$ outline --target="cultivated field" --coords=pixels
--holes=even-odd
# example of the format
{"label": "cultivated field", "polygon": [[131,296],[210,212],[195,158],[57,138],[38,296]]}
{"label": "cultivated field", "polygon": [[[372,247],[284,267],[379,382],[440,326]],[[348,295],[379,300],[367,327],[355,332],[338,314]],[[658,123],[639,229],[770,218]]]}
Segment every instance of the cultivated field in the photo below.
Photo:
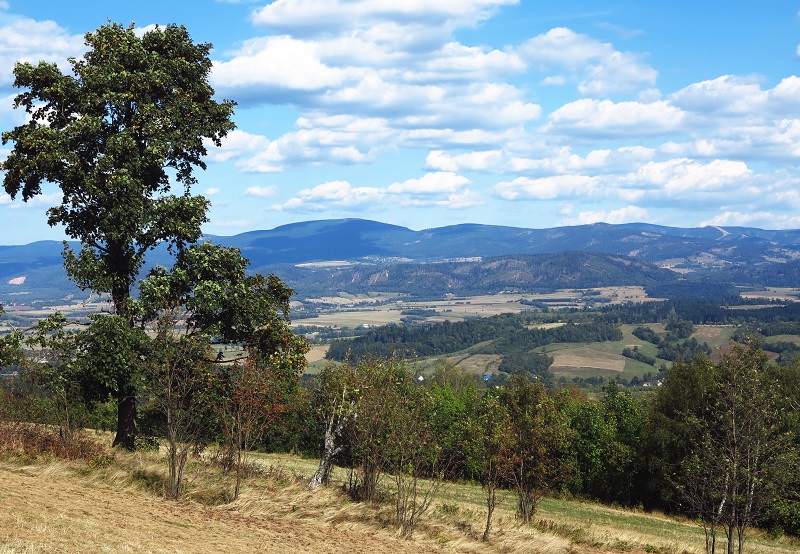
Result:
{"label": "cultivated field", "polygon": [[[595,295],[584,295],[583,290],[566,289],[546,294],[520,294],[514,293],[450,298],[432,301],[409,301],[396,294],[344,295],[310,300],[310,304],[320,303],[333,304],[335,308],[314,318],[295,320],[294,325],[305,325],[343,327],[354,327],[363,325],[376,326],[400,321],[405,310],[416,309],[435,310],[439,315],[426,318],[430,321],[461,320],[467,317],[485,317],[507,313],[517,313],[531,309],[530,305],[521,304],[522,300],[529,302],[542,302],[554,308],[572,307],[581,308],[588,303],[600,305],[632,301],[649,301],[643,287],[606,287],[586,290],[596,291]],[[608,299],[601,302],[598,298]]]}
{"label": "cultivated field", "polygon": [[762,291],[745,292],[741,294],[742,298],[786,301],[800,301],[800,289],[796,288],[787,288],[769,287]]}

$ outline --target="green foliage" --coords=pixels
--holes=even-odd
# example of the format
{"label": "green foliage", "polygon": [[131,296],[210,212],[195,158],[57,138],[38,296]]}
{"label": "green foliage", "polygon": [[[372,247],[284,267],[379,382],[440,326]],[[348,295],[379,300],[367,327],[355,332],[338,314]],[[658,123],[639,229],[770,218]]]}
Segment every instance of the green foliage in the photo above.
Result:
{"label": "green foliage", "polygon": [[639,326],[632,330],[632,335],[642,340],[657,345],[661,342],[661,338],[658,335],[652,328],[643,326]]}
{"label": "green foliage", "polygon": [[369,356],[388,358],[394,356],[402,358],[437,356],[458,351],[484,341],[493,339],[513,330],[523,328],[525,321],[520,315],[504,314],[497,316],[453,323],[448,321],[431,325],[410,327],[389,325],[373,330],[352,340],[333,341],[326,356],[330,359],[341,361],[347,359],[353,362],[362,357]]}
{"label": "green foliage", "polygon": [[[742,545],[748,529],[770,503],[785,494],[787,484],[794,482],[798,460],[795,428],[784,413],[788,401],[786,389],[767,368],[766,359],[759,345],[752,343],[746,346],[738,345],[715,366],[706,360],[697,360],[689,364],[677,364],[670,372],[654,403],[653,423],[658,432],[654,450],[656,462],[673,476],[672,482],[688,513],[702,523],[713,551],[717,530],[723,530],[730,545],[735,541]],[[685,382],[675,383],[682,377]]]}
{"label": "green foliage", "polygon": [[575,323],[569,320],[565,325],[551,328],[544,328],[522,329],[504,335],[482,350],[487,353],[503,353],[517,351],[529,351],[553,343],[583,343],[613,341],[622,340],[622,333],[616,325],[606,323],[601,321],[584,323]]}
{"label": "green foliage", "polygon": [[118,395],[122,390],[129,394],[141,385],[143,358],[150,354],[147,336],[143,330],[133,326],[127,318],[110,314],[99,314],[92,316],[91,325],[78,337],[83,354],[81,362],[86,380],[84,385],[87,398],[92,401],[105,401],[110,394]]}
{"label": "green foliage", "polygon": [[23,350],[23,337],[20,332],[14,331],[4,336],[0,337],[0,370],[13,366],[19,367],[25,365],[25,358]]}
{"label": "green foliage", "polygon": [[634,346],[633,348],[627,347],[623,349],[622,354],[623,356],[654,366],[658,362],[655,358],[646,355],[639,351],[638,347]]}
{"label": "green foliage", "polygon": [[467,439],[464,443],[469,472],[478,478],[485,493],[487,512],[487,518],[483,536],[484,541],[489,539],[493,514],[497,500],[497,491],[512,478],[515,459],[515,436],[510,413],[494,392],[490,390],[485,393],[469,421]]}
{"label": "green foliage", "polygon": [[588,401],[580,396],[575,396],[565,402],[565,407],[570,419],[570,426],[576,432],[573,453],[575,464],[571,485],[573,492],[606,501],[630,505],[641,499],[644,462],[641,456],[643,435],[647,419],[645,407],[628,392],[620,391],[612,381],[605,387],[605,394],[601,402]]}
{"label": "green foliage", "polygon": [[446,470],[446,477],[457,480],[466,474],[468,461],[463,446],[464,442],[468,440],[469,428],[468,420],[472,414],[472,407],[480,401],[480,391],[475,380],[471,379],[462,386],[458,381],[454,383],[448,381],[436,382],[430,385],[429,392],[433,404],[430,424],[432,428],[433,439],[441,450],[441,457],[447,461]]}
{"label": "green foliage", "polygon": [[700,343],[696,338],[692,338],[674,342],[670,342],[666,340],[662,341],[658,348],[658,357],[665,360],[688,362],[699,356],[710,356],[711,350],[707,343]]}
{"label": "green foliage", "polygon": [[[63,202],[48,210],[48,225],[63,225],[66,235],[82,242],[78,255],[65,244],[64,255],[67,273],[81,288],[111,294],[115,314],[130,319],[128,304],[131,288],[143,265],[145,254],[161,242],[179,246],[199,239],[209,203],[203,196],[190,196],[195,167],[204,168],[205,139],[217,145],[232,128],[233,103],[215,101],[208,79],[212,64],[209,58],[210,44],[194,44],[184,27],[172,25],[152,30],[139,37],[131,27],[110,23],[85,36],[87,51],[81,59],[70,59],[72,74],[62,74],[56,64],[16,63],[14,87],[26,89],[15,97],[15,107],[25,109],[30,121],[2,134],[2,144],[13,143],[12,150],[0,168],[4,171],[4,189],[13,199],[20,195],[25,202],[42,193],[42,182],[56,183],[61,189]],[[128,362],[116,374],[119,413],[116,443],[132,449],[135,436],[135,386],[122,377],[133,368]],[[182,195],[170,194],[172,179],[184,187]],[[108,386],[110,380],[100,376],[99,387]]]}
{"label": "green foliage", "polygon": [[665,329],[668,333],[664,340],[667,341],[676,341],[688,338],[694,333],[694,326],[691,321],[677,319],[669,322],[666,324]]}
{"label": "green foliage", "polygon": [[503,388],[499,398],[508,411],[514,435],[514,453],[511,471],[513,485],[518,497],[517,517],[526,524],[531,522],[539,502],[549,491],[557,489],[568,479],[570,472],[569,454],[575,434],[569,426],[565,415],[540,381],[532,382],[521,376],[514,376]]}
{"label": "green foliage", "polygon": [[29,332],[24,341],[32,354],[30,362],[21,376],[22,385],[26,387],[30,405],[29,417],[36,421],[58,426],[61,435],[67,437],[71,436],[85,425],[87,413],[82,387],[85,377],[81,363],[82,355],[77,333],[67,329],[67,322],[63,314],[57,313],[40,321]]}
{"label": "green foliage", "polygon": [[[677,298],[661,302],[635,303],[631,302],[603,307],[599,310],[606,321],[638,325],[652,323],[668,323],[676,318],[689,321],[695,324],[751,324],[758,321],[758,328],[779,330],[794,334],[800,321],[800,303],[794,302],[783,305],[775,305],[764,307],[762,301],[756,306],[748,307],[748,301],[737,297],[727,299],[691,299]],[[734,305],[740,307],[734,310],[729,308]],[[774,334],[783,334],[781,331]]]}
{"label": "green foliage", "polygon": [[357,397],[353,425],[348,427],[348,438],[350,442],[354,465],[359,469],[356,481],[351,484],[351,493],[358,501],[376,501],[378,492],[377,487],[380,474],[387,470],[386,456],[389,451],[389,442],[393,427],[389,407],[397,405],[400,401],[400,394],[406,387],[411,378],[403,365],[395,360],[362,359],[355,367],[355,385],[357,389]]}
{"label": "green foliage", "polygon": [[504,356],[498,368],[498,371],[512,375],[523,375],[531,379],[539,377],[545,379],[552,379],[553,375],[549,370],[554,361],[553,357],[546,354],[534,352],[512,352]]}
{"label": "green foliage", "polygon": [[[49,225],[63,224],[67,235],[82,242],[80,255],[65,251],[68,272],[82,287],[114,294],[115,307],[119,312],[147,251],[162,241],[189,242],[198,239],[208,204],[204,198],[188,196],[188,189],[195,181],[193,167],[204,168],[205,138],[216,144],[231,130],[232,102],[216,102],[207,78],[211,69],[208,44],[193,44],[185,28],[172,25],[137,36],[133,28],[110,23],[86,35],[87,51],[83,58],[70,60],[73,75],[62,74],[56,64],[16,63],[14,86],[27,90],[16,96],[14,105],[30,114],[31,122],[3,133],[3,144],[13,142],[14,148],[2,166],[5,171],[4,189],[13,198],[20,194],[25,202],[40,193],[43,180],[58,184],[63,192],[63,203],[48,210]],[[170,172],[186,189],[187,194],[170,195]]]}
{"label": "green foliage", "polygon": [[549,357],[531,353],[532,349],[554,343],[618,341],[622,339],[621,331],[614,325],[604,322],[575,323],[570,321],[564,326],[546,329],[539,328],[529,329],[525,327],[527,321],[524,315],[504,314],[496,316],[454,323],[445,322],[422,326],[409,327],[394,325],[387,325],[350,340],[333,341],[326,356],[330,359],[341,361],[347,359],[353,362],[364,356],[411,358],[437,356],[460,351],[486,341],[493,341],[479,349],[481,353],[513,355],[503,366],[510,373],[524,372],[533,375],[547,376],[547,371],[552,361]]}

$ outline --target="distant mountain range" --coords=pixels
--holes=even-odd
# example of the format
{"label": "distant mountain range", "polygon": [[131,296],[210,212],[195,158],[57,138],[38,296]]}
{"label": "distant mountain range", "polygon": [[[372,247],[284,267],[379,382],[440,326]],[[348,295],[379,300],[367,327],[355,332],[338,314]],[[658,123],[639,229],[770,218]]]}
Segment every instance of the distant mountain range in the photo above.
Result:
{"label": "distant mountain range", "polygon": [[[360,219],[343,219],[303,222],[231,236],[205,236],[214,243],[240,248],[257,273],[275,272],[288,282],[301,298],[335,291],[395,290],[428,295],[455,292],[600,286],[606,284],[637,284],[670,282],[679,278],[739,285],[800,286],[800,230],[767,230],[739,227],[678,228],[645,224],[599,224],[542,229],[466,224],[415,231],[398,226]],[[43,241],[21,246],[0,246],[0,303],[56,302],[81,293],[66,279],[62,266],[61,242]],[[150,265],[171,263],[164,247],[149,255]]]}

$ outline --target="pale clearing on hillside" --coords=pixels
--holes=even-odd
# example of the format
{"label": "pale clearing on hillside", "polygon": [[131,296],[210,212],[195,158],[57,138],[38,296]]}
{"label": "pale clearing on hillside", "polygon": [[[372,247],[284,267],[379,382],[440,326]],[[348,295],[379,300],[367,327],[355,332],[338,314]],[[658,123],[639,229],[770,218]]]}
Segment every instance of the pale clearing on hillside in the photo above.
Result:
{"label": "pale clearing on hillside", "polygon": [[560,369],[598,369],[622,372],[625,367],[625,359],[621,356],[613,354],[601,352],[597,350],[581,348],[582,349],[571,349],[547,353],[555,359],[550,371],[556,371]]}
{"label": "pale clearing on hillside", "polygon": [[325,359],[325,356],[330,347],[327,343],[323,345],[312,345],[309,351],[306,355],[306,360],[310,363],[318,361]]}
{"label": "pale clearing on hillside", "polygon": [[498,368],[502,360],[501,356],[496,355],[476,354],[477,355],[459,356],[452,356],[447,358],[447,361],[468,372],[481,375],[494,373]]}

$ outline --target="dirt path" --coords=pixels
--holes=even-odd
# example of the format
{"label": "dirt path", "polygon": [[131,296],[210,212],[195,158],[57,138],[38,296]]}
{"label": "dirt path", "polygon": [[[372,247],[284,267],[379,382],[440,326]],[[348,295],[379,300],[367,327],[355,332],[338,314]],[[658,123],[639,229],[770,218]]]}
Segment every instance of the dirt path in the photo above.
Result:
{"label": "dirt path", "polygon": [[431,543],[426,547],[385,534],[338,528],[330,524],[253,516],[187,503],[177,503],[134,492],[119,491],[55,475],[33,475],[23,471],[0,469],[0,554],[52,552],[122,552],[129,553],[263,552],[267,553],[312,552],[318,554],[384,552],[411,553],[430,551]]}

